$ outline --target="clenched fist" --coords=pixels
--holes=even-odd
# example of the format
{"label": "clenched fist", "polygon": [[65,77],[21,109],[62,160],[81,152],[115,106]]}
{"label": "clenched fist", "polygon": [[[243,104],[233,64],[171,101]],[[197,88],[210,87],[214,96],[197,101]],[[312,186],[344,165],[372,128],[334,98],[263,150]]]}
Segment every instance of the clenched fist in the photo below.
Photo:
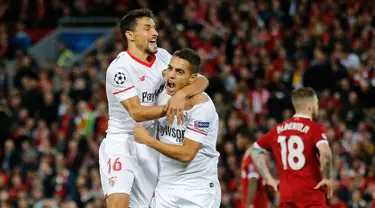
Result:
{"label": "clenched fist", "polygon": [[135,141],[142,144],[146,144],[150,139],[152,139],[145,127],[139,124],[137,124],[134,130],[134,137]]}

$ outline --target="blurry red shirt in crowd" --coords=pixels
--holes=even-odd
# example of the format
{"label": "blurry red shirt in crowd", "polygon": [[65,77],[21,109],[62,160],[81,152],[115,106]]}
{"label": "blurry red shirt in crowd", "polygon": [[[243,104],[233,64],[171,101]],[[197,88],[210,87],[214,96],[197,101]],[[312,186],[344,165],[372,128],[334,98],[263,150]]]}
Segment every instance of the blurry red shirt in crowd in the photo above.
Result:
{"label": "blurry red shirt in crowd", "polygon": [[242,160],[241,169],[241,181],[242,193],[243,193],[242,197],[241,206],[240,208],[246,208],[247,196],[249,185],[249,179],[253,178],[258,180],[258,183],[255,196],[254,197],[252,205],[257,208],[268,208],[268,204],[269,204],[267,196],[265,190],[263,180],[260,176],[258,172],[255,168],[253,164],[251,156],[249,151],[246,151],[246,152]]}

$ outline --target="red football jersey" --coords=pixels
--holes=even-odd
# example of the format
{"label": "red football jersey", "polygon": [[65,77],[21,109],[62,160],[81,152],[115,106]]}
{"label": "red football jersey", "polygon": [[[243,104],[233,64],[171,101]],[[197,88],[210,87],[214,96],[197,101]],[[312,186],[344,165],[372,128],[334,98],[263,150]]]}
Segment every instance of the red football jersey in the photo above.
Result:
{"label": "red football jersey", "polygon": [[255,143],[254,146],[260,148],[270,151],[276,163],[278,171],[280,183],[279,185],[280,197],[280,202],[292,202],[325,201],[324,191],[320,190],[314,190],[314,188],[322,178],[317,146],[321,143],[328,143],[325,133],[324,127],[312,121],[309,117],[302,115],[296,115],[289,120],[279,124]]}
{"label": "red football jersey", "polygon": [[258,179],[258,185],[256,191],[256,193],[254,197],[253,204],[255,208],[268,208],[268,199],[265,191],[264,184],[262,179],[255,168],[252,161],[249,150],[245,152],[245,154],[242,161],[241,168],[241,177],[242,195],[241,208],[248,208],[246,207],[245,207],[247,199],[248,187],[248,180],[252,178]]}

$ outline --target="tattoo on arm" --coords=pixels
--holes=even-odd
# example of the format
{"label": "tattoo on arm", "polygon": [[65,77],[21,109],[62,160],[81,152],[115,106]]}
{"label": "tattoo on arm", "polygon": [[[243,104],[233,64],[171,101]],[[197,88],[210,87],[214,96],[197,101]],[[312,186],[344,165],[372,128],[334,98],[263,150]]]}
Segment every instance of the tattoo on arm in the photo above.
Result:
{"label": "tattoo on arm", "polygon": [[329,152],[320,156],[320,165],[321,163],[323,177],[327,179],[330,179],[332,175],[332,155],[330,151]]}
{"label": "tattoo on arm", "polygon": [[251,151],[251,156],[253,160],[253,163],[257,169],[259,173],[266,182],[268,181],[268,180],[271,176],[271,174],[268,167],[266,163],[266,159],[264,153],[260,150],[252,148]]}

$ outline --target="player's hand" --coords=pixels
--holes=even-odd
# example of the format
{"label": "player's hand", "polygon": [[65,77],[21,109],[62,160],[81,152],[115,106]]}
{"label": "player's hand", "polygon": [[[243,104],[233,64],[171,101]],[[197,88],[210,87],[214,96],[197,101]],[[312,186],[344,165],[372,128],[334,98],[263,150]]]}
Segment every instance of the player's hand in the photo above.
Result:
{"label": "player's hand", "polygon": [[186,96],[182,91],[178,91],[176,94],[171,97],[165,109],[164,109],[166,112],[166,120],[171,124],[173,123],[175,115],[176,117],[177,115],[177,124],[179,125],[183,123],[184,116],[184,112],[183,111],[185,106],[186,100]]}
{"label": "player's hand", "polygon": [[278,190],[279,182],[280,181],[273,178],[269,178],[271,179],[267,180],[267,184],[273,188],[276,193]]}
{"label": "player's hand", "polygon": [[134,137],[135,141],[139,143],[144,144],[147,142],[150,137],[149,133],[148,132],[145,127],[139,124],[137,124],[134,130]]}
{"label": "player's hand", "polygon": [[203,94],[198,94],[200,95],[196,95],[187,100],[185,107],[185,110],[189,110],[195,106],[193,105],[195,105],[206,102],[210,99],[209,98],[207,95]]}
{"label": "player's hand", "polygon": [[328,199],[332,198],[333,194],[333,188],[332,190],[333,183],[331,179],[328,179],[324,178],[313,188],[316,189],[322,189],[320,188],[326,187],[327,191],[327,197]]}

